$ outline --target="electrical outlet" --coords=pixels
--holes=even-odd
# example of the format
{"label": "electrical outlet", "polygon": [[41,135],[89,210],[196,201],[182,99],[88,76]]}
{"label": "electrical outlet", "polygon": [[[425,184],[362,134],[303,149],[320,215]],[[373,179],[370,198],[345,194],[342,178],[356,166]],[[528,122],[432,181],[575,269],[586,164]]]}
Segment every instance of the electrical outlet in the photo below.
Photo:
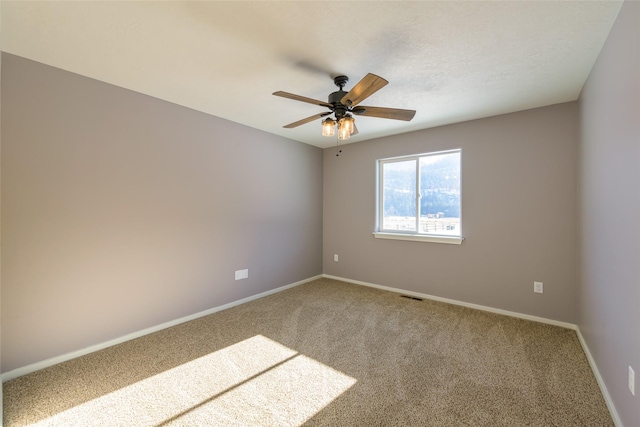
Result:
{"label": "electrical outlet", "polygon": [[337,262],[339,261],[339,257],[338,254],[334,254],[334,261]]}
{"label": "electrical outlet", "polygon": [[534,282],[534,292],[537,293],[543,293],[543,282]]}
{"label": "electrical outlet", "polygon": [[631,393],[631,394],[635,396],[635,373],[632,367],[630,365],[628,368],[628,386]]}
{"label": "electrical outlet", "polygon": [[242,269],[244,270],[239,270],[235,271],[235,280],[239,280],[248,278],[248,269]]}

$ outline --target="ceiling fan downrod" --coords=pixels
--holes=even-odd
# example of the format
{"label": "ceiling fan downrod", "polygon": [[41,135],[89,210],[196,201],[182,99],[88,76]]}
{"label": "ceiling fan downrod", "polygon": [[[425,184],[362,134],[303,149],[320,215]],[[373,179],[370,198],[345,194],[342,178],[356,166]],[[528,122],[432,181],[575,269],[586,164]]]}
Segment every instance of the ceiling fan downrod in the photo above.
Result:
{"label": "ceiling fan downrod", "polygon": [[337,75],[339,76],[334,77],[334,84],[340,88],[340,90],[344,90],[343,89],[347,82],[348,84],[349,79],[347,76],[341,75]]}
{"label": "ceiling fan downrod", "polygon": [[328,103],[333,105],[333,111],[335,115],[337,121],[344,117],[348,111],[348,107],[344,105],[341,101],[347,93],[343,89],[349,80],[347,76],[339,75],[334,78],[334,84],[339,87],[339,90],[332,93],[328,96]]}

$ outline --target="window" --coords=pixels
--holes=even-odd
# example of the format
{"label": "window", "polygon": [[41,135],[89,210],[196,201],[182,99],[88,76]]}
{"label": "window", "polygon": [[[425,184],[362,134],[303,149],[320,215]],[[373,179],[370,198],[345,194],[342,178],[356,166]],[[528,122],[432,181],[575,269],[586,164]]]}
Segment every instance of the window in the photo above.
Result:
{"label": "window", "polygon": [[378,160],[378,178],[377,223],[375,237],[460,244],[462,240],[461,232],[460,171],[461,149],[388,159]]}

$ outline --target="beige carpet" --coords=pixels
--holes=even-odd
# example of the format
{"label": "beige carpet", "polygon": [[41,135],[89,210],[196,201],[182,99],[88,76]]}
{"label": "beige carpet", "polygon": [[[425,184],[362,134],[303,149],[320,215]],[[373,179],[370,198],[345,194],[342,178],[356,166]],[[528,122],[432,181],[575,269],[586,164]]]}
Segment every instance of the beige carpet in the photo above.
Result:
{"label": "beige carpet", "polygon": [[426,300],[418,301],[389,292],[326,279],[313,282],[21,377],[4,384],[4,426],[297,426],[301,425],[350,426],[603,426],[614,425],[574,331]]}

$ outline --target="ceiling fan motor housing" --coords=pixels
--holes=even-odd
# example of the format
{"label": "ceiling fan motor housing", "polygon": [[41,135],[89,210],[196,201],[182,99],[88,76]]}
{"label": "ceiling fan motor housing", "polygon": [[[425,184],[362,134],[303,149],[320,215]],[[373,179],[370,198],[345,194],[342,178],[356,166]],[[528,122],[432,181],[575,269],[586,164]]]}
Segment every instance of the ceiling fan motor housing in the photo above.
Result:
{"label": "ceiling fan motor housing", "polygon": [[328,103],[334,106],[333,110],[335,114],[337,120],[339,120],[345,116],[348,111],[348,107],[340,102],[347,93],[343,89],[349,80],[347,76],[343,75],[339,75],[334,78],[334,84],[339,87],[339,91],[334,92],[329,95],[328,99]]}
{"label": "ceiling fan motor housing", "polygon": [[333,105],[334,107],[333,109],[337,120],[341,119],[346,114],[348,110],[346,106],[341,103],[342,98],[348,93],[342,90],[340,90],[330,94],[328,98],[328,103]]}

